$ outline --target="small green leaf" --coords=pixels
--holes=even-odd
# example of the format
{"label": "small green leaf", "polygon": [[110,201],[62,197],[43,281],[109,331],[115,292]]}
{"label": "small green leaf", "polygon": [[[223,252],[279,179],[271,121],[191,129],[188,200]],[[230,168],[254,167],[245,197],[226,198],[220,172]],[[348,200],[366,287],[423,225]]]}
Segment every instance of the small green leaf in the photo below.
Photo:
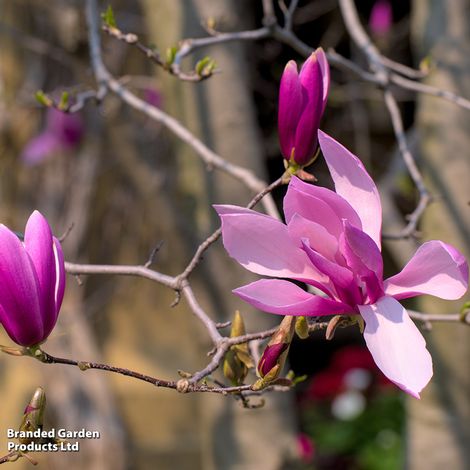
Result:
{"label": "small green leaf", "polygon": [[58,106],[59,110],[66,110],[68,107],[69,97],[69,93],[65,91],[63,91],[61,96],[60,101]]}
{"label": "small green leaf", "polygon": [[297,384],[305,381],[308,377],[308,375],[304,374],[305,375],[297,376],[296,376],[292,379],[293,385],[297,385]]}
{"label": "small green leaf", "polygon": [[110,27],[111,28],[117,28],[117,25],[115,19],[114,13],[112,8],[109,4],[105,12],[101,14],[102,19],[106,26]]}
{"label": "small green leaf", "polygon": [[202,73],[204,69],[209,63],[211,59],[209,59],[211,58],[207,56],[203,58],[196,63],[195,70],[198,75],[202,75]]}
{"label": "small green leaf", "polygon": [[47,107],[51,107],[53,104],[52,100],[41,90],[37,90],[35,94],[35,98],[38,102],[40,104]]}
{"label": "small green leaf", "polygon": [[295,331],[297,335],[300,339],[304,339],[308,338],[309,334],[309,328],[307,320],[305,316],[300,316],[296,318],[295,327]]}
{"label": "small green leaf", "polygon": [[195,70],[197,74],[198,75],[202,77],[206,77],[211,75],[215,69],[216,67],[216,63],[214,60],[207,56],[206,56],[200,60],[196,63]]}
{"label": "small green leaf", "polygon": [[174,61],[177,53],[178,52],[178,48],[177,46],[173,46],[166,49],[166,63],[169,65],[173,64]]}

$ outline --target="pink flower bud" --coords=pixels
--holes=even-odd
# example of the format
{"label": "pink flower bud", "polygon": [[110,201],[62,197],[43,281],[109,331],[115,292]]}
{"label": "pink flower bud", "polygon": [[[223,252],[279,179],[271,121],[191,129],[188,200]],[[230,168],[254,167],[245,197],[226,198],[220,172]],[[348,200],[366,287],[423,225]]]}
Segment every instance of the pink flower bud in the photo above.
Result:
{"label": "pink flower bud", "polygon": [[50,227],[46,220],[38,211],[34,211],[28,220],[25,231],[24,242],[20,241],[17,235],[4,225],[0,225],[0,322],[12,340],[19,345],[28,347],[41,343],[48,337],[55,325],[64,294],[65,284],[65,272],[63,255],[59,241],[52,235]]}
{"label": "pink flower bud", "polygon": [[326,104],[329,86],[329,66],[324,52],[320,47],[305,61],[299,73],[295,61],[289,61],[286,66],[280,84],[278,121],[279,137],[281,150],[284,157],[288,162],[293,162],[301,166],[305,166],[314,158],[318,143],[317,136],[320,120],[323,114]]}
{"label": "pink flower bud", "polygon": [[393,22],[392,9],[390,2],[387,0],[379,0],[375,2],[371,12],[369,19],[369,27],[372,33],[377,36],[384,36],[388,34],[391,28]]}
{"label": "pink flower bud", "polygon": [[285,363],[290,345],[294,334],[295,321],[294,317],[289,316],[285,316],[276,331],[271,338],[266,347],[259,362],[257,367],[259,375],[263,378],[267,376],[270,372],[274,370],[276,366],[280,366],[271,375],[270,380],[272,380],[280,374],[281,370]]}

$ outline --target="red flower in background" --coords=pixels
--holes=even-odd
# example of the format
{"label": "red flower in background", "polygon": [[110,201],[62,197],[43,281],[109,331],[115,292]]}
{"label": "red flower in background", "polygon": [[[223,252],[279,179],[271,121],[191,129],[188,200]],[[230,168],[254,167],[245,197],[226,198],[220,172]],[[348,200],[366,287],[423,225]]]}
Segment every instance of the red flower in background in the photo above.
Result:
{"label": "red flower in background", "polygon": [[393,385],[376,366],[370,352],[365,347],[357,345],[353,345],[341,349],[334,354],[329,364],[328,368],[318,373],[312,378],[309,386],[301,401],[331,399],[343,392],[349,387],[347,378],[351,371],[360,370],[366,371],[370,373],[371,377],[370,385],[388,386]]}

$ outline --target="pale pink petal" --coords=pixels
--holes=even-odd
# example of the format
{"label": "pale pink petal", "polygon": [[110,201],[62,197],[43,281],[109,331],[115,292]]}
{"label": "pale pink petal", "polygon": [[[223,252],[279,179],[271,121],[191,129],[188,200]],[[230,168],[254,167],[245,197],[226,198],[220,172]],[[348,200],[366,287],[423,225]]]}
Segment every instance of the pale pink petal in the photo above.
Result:
{"label": "pale pink petal", "polygon": [[415,254],[401,272],[385,281],[385,293],[398,299],[413,297],[422,294],[427,294],[450,300],[458,299],[464,295],[468,287],[468,266],[464,257],[455,248],[440,241],[433,240],[425,243],[419,247]]}
{"label": "pale pink petal", "polygon": [[268,280],[260,280],[234,290],[233,292],[245,301],[258,309],[271,313],[283,315],[297,315],[314,316],[331,315],[345,313],[353,313],[351,307],[343,303],[328,299],[308,293],[294,284],[287,281],[273,279]]}
{"label": "pale pink petal", "polygon": [[288,225],[288,232],[291,237],[299,247],[302,247],[301,238],[307,238],[311,247],[315,250],[320,253],[328,259],[332,261],[336,260],[336,256],[338,251],[338,242],[337,238],[330,234],[322,225],[307,219],[296,213],[291,219]]}
{"label": "pale pink petal", "polygon": [[335,185],[336,192],[349,202],[359,216],[362,222],[362,229],[372,238],[379,248],[381,247],[381,235],[382,211],[379,193],[375,184],[359,159],[331,137],[320,130],[318,136],[322,152],[328,166]]}
{"label": "pale pink petal", "polygon": [[332,235],[336,238],[338,238],[343,229],[341,221],[331,207],[320,197],[298,191],[294,185],[290,184],[283,202],[284,213],[287,223],[289,224],[294,215],[298,214],[304,218],[322,226]]}
{"label": "pale pink petal", "polygon": [[433,373],[431,356],[427,350],[424,338],[403,307],[398,301],[391,297],[384,296],[375,304],[358,306],[365,323],[364,338],[376,364],[386,377],[412,396],[419,398],[419,394],[429,381]]}
{"label": "pale pink petal", "polygon": [[[290,182],[284,203],[284,211],[288,222],[295,212],[303,215],[301,211],[305,211],[305,204],[301,198],[310,196],[314,198],[319,199],[331,209],[339,220],[346,219],[352,225],[362,230],[362,224],[358,215],[348,202],[341,196],[329,189],[304,182],[293,175]],[[309,207],[305,216],[310,214],[308,218],[313,217],[313,221],[319,221],[318,215],[315,215],[315,208]],[[342,227],[336,227],[336,230],[342,231]],[[323,219],[328,224],[328,219]],[[312,200],[307,198],[307,202]]]}
{"label": "pale pink petal", "polygon": [[314,269],[305,253],[296,245],[289,235],[286,226],[280,221],[247,209],[242,208],[237,212],[234,206],[218,206],[213,206],[220,215],[222,222],[222,233],[224,246],[229,254],[247,269],[255,273],[269,276],[291,278],[306,281],[328,282],[327,278]]}

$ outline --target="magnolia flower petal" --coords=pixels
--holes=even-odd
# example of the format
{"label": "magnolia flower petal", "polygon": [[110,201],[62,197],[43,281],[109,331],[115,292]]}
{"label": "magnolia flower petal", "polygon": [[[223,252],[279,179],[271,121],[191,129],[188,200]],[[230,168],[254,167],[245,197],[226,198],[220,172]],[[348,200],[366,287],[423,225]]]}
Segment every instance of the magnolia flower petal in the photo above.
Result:
{"label": "magnolia flower petal", "polygon": [[355,277],[349,269],[327,259],[310,247],[307,239],[302,239],[303,248],[313,265],[321,272],[328,276],[335,287],[337,293],[342,301],[351,305],[355,305],[361,303],[362,299],[356,281]]}
{"label": "magnolia flower petal", "polygon": [[55,306],[56,310],[55,319],[56,321],[63,299],[65,290],[66,278],[64,259],[62,248],[60,243],[57,238],[53,237],[54,249],[54,256],[56,276],[55,293]]}
{"label": "magnolia flower petal", "polygon": [[288,190],[284,198],[283,205],[286,222],[289,224],[294,215],[298,214],[304,218],[322,226],[332,235],[336,238],[338,238],[343,229],[341,221],[333,210],[324,200],[317,196],[303,192],[298,191],[294,184],[289,184]]}
{"label": "magnolia flower petal", "polygon": [[303,108],[297,125],[295,137],[295,151],[294,158],[297,164],[307,164],[314,156],[317,145],[317,133],[324,106],[323,101],[323,81],[322,70],[320,66],[315,51],[304,63],[300,72],[299,77],[300,82],[304,99]]}
{"label": "magnolia flower petal", "polygon": [[[383,273],[383,259],[380,251],[375,243],[369,235],[353,226],[347,221],[343,221],[345,238],[351,250],[361,262],[363,267],[369,270],[376,272],[378,277],[382,279]],[[358,264],[356,267],[358,271],[362,270]]]}
{"label": "magnolia flower petal", "polygon": [[297,126],[303,106],[303,101],[302,90],[295,61],[291,60],[287,64],[285,68],[280,82],[279,101],[278,120],[279,138],[281,150],[284,157],[289,161],[291,152],[295,144],[295,135]]}
{"label": "magnolia flower petal", "polygon": [[39,283],[41,310],[43,314],[44,328],[48,331],[51,324],[55,324],[56,314],[55,292],[56,278],[55,259],[54,255],[52,233],[49,224],[42,214],[36,210],[30,216],[25,228],[24,245],[26,251],[29,255],[35,269]]}
{"label": "magnolia flower petal", "polygon": [[375,304],[358,306],[365,323],[364,338],[375,362],[384,375],[405,391],[418,399],[419,394],[429,381],[433,373],[431,356],[427,350],[425,340],[401,304],[392,297],[384,296]]}
{"label": "magnolia flower petal", "polygon": [[373,303],[379,298],[383,296],[383,262],[381,253],[374,241],[365,233],[358,229],[350,225],[347,221],[343,221],[344,225],[344,233],[340,239],[340,250],[347,264],[351,269],[361,280],[365,282],[368,296],[370,303]]}
{"label": "magnolia flower petal", "polygon": [[321,114],[323,114],[326,106],[330,83],[330,70],[328,61],[325,53],[321,47],[316,50],[317,59],[320,67],[323,80],[323,84],[322,109]]}
{"label": "magnolia flower petal", "polygon": [[403,299],[423,294],[427,294],[450,300],[458,299],[464,295],[468,287],[468,265],[463,255],[453,247],[441,241],[434,240],[427,242],[420,246],[414,255],[401,272],[387,279],[384,284],[386,294],[399,299]]}
{"label": "magnolia flower petal", "polygon": [[[295,176],[293,176],[290,181],[287,194],[288,199],[284,201],[284,209],[287,222],[296,211],[302,215],[303,204],[301,204],[303,196],[310,196],[320,200],[329,206],[336,216],[335,219],[345,219],[352,225],[362,230],[362,224],[358,215],[348,202],[341,196],[329,189],[304,182]],[[315,210],[310,207],[308,213],[312,215],[316,222]],[[342,231],[342,227],[336,226],[336,220],[334,222],[337,231]],[[323,219],[324,223],[328,223],[328,219]]]}
{"label": "magnolia flower petal", "polygon": [[31,140],[24,149],[21,155],[21,159],[28,165],[34,165],[40,163],[51,155],[60,150],[62,146],[60,139],[54,134],[50,132],[43,132]]}
{"label": "magnolia flower petal", "polygon": [[296,213],[290,220],[288,227],[288,232],[290,236],[295,242],[297,246],[302,247],[302,238],[308,239],[310,246],[315,250],[331,261],[335,261],[338,250],[338,242],[337,238],[330,234],[322,225],[307,219]]}
{"label": "magnolia flower petal", "polygon": [[328,281],[324,276],[314,269],[304,252],[297,246],[290,237],[286,226],[280,221],[247,209],[241,208],[238,212],[235,206],[218,206],[214,207],[222,219],[222,234],[224,246],[228,253],[247,269],[255,273],[269,276],[291,278],[300,280],[321,282]]}
{"label": "magnolia flower petal", "polygon": [[47,117],[46,132],[50,133],[57,137],[64,148],[71,148],[77,145],[83,137],[83,125],[82,120],[79,114],[63,112],[55,108],[48,108]]}
{"label": "magnolia flower petal", "polygon": [[331,315],[345,313],[351,313],[351,307],[343,303],[310,294],[294,284],[287,281],[275,279],[268,280],[259,280],[234,290],[233,292],[245,301],[258,309],[271,313],[283,315],[297,315],[314,316]]}
{"label": "magnolia flower petal", "polygon": [[379,193],[375,184],[359,159],[331,137],[320,130],[318,136],[321,148],[335,185],[336,192],[347,200],[357,213],[362,221],[362,229],[372,238],[379,248],[381,247],[381,235],[382,211]]}
{"label": "magnolia flower petal", "polygon": [[39,282],[33,264],[22,243],[15,234],[3,225],[0,225],[0,306],[0,321],[11,338],[20,345],[30,346],[43,340],[44,327],[41,313]]}

